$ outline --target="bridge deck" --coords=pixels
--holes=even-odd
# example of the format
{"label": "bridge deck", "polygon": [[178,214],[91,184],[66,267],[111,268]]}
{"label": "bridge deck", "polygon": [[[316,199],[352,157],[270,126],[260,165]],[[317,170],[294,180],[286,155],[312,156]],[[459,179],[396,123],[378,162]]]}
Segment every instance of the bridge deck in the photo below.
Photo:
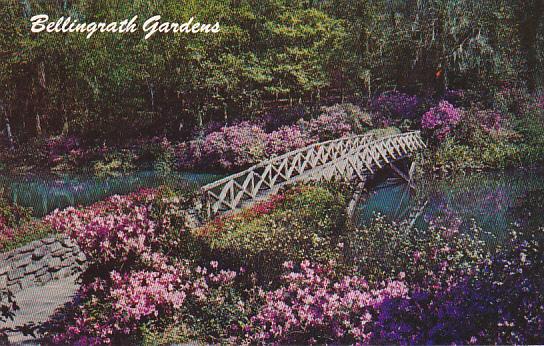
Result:
{"label": "bridge deck", "polygon": [[365,175],[373,173],[389,163],[403,158],[425,147],[424,143],[418,131],[376,138],[373,134],[348,137],[311,145],[263,162],[246,170],[202,187],[203,201],[208,217],[241,208],[263,199],[272,193],[277,192],[281,187],[298,181],[319,180],[350,180],[354,179],[365,180]]}

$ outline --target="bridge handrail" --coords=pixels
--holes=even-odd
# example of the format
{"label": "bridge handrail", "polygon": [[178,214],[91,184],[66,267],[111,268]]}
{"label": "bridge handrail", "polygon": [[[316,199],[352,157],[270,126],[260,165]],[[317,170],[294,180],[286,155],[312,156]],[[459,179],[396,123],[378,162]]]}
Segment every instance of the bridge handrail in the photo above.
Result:
{"label": "bridge handrail", "polygon": [[[386,141],[392,139],[402,137],[404,138],[413,135],[418,135],[419,138],[421,131],[417,130],[412,131],[400,133],[384,136],[377,138],[369,142],[364,145],[366,148],[370,148],[374,147],[378,144]],[[345,155],[327,163],[322,166],[334,165],[336,161],[337,162],[345,158],[358,152],[359,151],[359,147],[353,149]],[[419,140],[423,143],[421,139]]]}
{"label": "bridge handrail", "polygon": [[243,176],[259,168],[261,168],[267,165],[275,163],[284,159],[288,157],[293,156],[299,153],[311,150],[320,146],[328,145],[339,142],[362,138],[368,137],[369,138],[375,137],[375,133],[367,133],[367,134],[344,137],[338,139],[330,140],[324,142],[320,142],[309,145],[305,147],[294,150],[281,155],[277,156],[271,158],[254,165],[244,171],[238,172],[216,181],[208,184],[201,187],[201,191],[205,192],[222,185],[232,180]]}
{"label": "bridge handrail", "polygon": [[[380,159],[388,163],[390,159],[397,159],[401,155],[425,146],[420,135],[420,130],[377,137],[375,133],[369,133],[316,143],[307,146],[264,161],[247,169],[201,187],[202,201],[207,208],[209,216],[225,209],[230,210],[238,208],[245,199],[255,199],[261,191],[270,190],[287,182],[303,178],[308,171],[310,175],[327,174],[329,180],[331,169],[336,174],[347,174],[346,169],[352,174],[357,174],[360,179],[364,179],[361,175],[360,169],[374,171],[370,165],[375,165],[381,168]],[[353,159],[363,162],[371,160],[363,165],[353,163]],[[348,161],[352,167],[346,167]],[[237,181],[241,176],[243,182]],[[318,169],[319,167],[319,172],[311,173]],[[264,168],[262,172],[256,171]]]}

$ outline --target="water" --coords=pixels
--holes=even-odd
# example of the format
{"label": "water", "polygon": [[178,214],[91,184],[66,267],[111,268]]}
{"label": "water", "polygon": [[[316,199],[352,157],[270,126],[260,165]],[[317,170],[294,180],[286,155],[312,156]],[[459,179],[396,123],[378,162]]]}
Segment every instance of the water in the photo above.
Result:
{"label": "water", "polygon": [[213,174],[201,173],[179,172],[166,176],[161,175],[150,170],[137,172],[117,177],[101,178],[89,175],[36,175],[14,176],[0,175],[0,190],[4,190],[12,201],[20,205],[33,208],[33,215],[38,217],[43,216],[58,208],[61,209],[69,206],[88,205],[106,198],[115,194],[126,194],[142,188],[156,187],[166,184],[174,184],[182,187],[188,191],[193,191],[206,184],[221,178],[222,176]]}
{"label": "water", "polygon": [[391,220],[399,221],[408,219],[420,227],[425,227],[433,220],[447,224],[460,223],[459,227],[465,230],[475,224],[485,231],[493,234],[500,240],[512,226],[520,227],[527,226],[544,226],[544,217],[543,213],[544,171],[510,171],[497,173],[481,173],[441,180],[419,183],[415,191],[409,188],[405,182],[397,179],[388,179],[378,184],[357,206],[355,214],[355,224],[360,225],[368,224],[378,212]]}
{"label": "water", "polygon": [[[377,184],[355,209],[355,224],[362,225],[369,223],[377,212],[392,220],[401,220],[414,218],[414,210],[418,210],[425,203],[425,207],[414,221],[417,226],[426,227],[430,221],[439,218],[444,222],[461,221],[461,228],[467,229],[474,223],[483,229],[499,236],[505,233],[512,225],[536,227],[544,225],[543,203],[544,199],[544,171],[513,171],[509,172],[474,174],[455,178],[418,184],[416,191],[411,190],[403,180],[388,179]],[[88,205],[115,194],[126,194],[147,187],[155,187],[165,184],[175,184],[189,191],[194,191],[204,184],[220,179],[221,175],[202,173],[179,172],[165,177],[152,171],[141,171],[118,177],[102,178],[86,175],[38,175],[14,176],[0,175],[0,189],[6,190],[10,198],[20,205],[33,208],[33,214],[39,217],[47,214],[57,208],[61,209],[69,206]]]}

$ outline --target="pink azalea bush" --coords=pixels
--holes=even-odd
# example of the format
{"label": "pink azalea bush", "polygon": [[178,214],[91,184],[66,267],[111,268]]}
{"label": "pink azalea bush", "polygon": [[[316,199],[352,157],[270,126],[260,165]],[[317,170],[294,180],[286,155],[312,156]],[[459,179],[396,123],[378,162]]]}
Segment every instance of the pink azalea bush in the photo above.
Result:
{"label": "pink azalea bush", "polygon": [[276,156],[298,149],[302,148],[312,143],[313,141],[300,127],[296,125],[284,126],[273,132],[268,134],[266,144],[266,153],[268,157]]}
{"label": "pink azalea bush", "polygon": [[476,120],[482,129],[488,133],[495,133],[500,131],[503,127],[504,122],[504,118],[502,114],[495,110],[478,110],[475,115]]}
{"label": "pink azalea bush", "polygon": [[[285,344],[327,343],[333,341],[337,343],[370,343],[373,335],[373,325],[382,305],[388,300],[403,297],[408,294],[408,287],[401,281],[390,281],[373,290],[363,278],[356,276],[338,276],[329,268],[312,265],[308,260],[300,263],[300,272],[290,272],[282,277],[282,286],[276,290],[261,293],[264,303],[244,331],[253,343],[267,343],[271,342]],[[285,268],[293,270],[293,262],[285,262]]]}
{"label": "pink azalea bush", "polygon": [[102,202],[97,203],[85,209],[78,209],[70,207],[62,211],[57,210],[44,219],[57,231],[66,234],[75,240],[80,248],[89,258],[93,258],[97,263],[108,263],[114,261],[125,262],[134,257],[149,253],[159,242],[159,226],[156,220],[152,220],[150,216],[152,206],[151,202],[158,192],[154,190],[143,190],[139,193],[135,193],[127,196],[113,196]]}
{"label": "pink azalea bush", "polygon": [[316,118],[307,122],[303,122],[301,126],[308,132],[311,137],[313,137],[315,142],[335,139],[343,137],[351,133],[352,129],[351,127],[345,120],[341,114],[322,114]]}
{"label": "pink azalea bush", "polygon": [[201,132],[202,138],[178,145],[175,151],[178,166],[184,169],[204,168],[208,169],[212,168],[230,171],[243,169],[267,158],[283,154],[317,142],[340,138],[355,133],[361,133],[369,129],[372,124],[370,116],[358,107],[350,104],[343,104],[323,108],[321,113],[318,117],[308,120],[299,119],[297,122],[275,128],[271,124],[283,123],[279,121],[275,122],[268,117],[254,121],[246,121],[228,126],[224,126],[215,131],[207,128]]}
{"label": "pink azalea bush", "polygon": [[340,138],[352,134],[360,134],[365,132],[372,127],[373,123],[370,114],[362,110],[357,105],[349,104],[338,104],[328,107],[322,107],[320,115],[316,118],[306,121],[299,122],[302,126],[314,140],[314,142],[318,142]]}
{"label": "pink azalea bush", "polygon": [[70,155],[78,156],[81,153],[80,142],[78,138],[73,136],[59,136],[48,139],[45,144],[45,148],[47,152],[48,159],[50,164],[57,164],[63,160],[63,156]]}
{"label": "pink azalea bush", "polygon": [[446,101],[440,101],[438,105],[429,110],[422,116],[421,123],[422,130],[423,129],[430,132],[436,139],[440,141],[444,140],[449,133],[454,129],[461,120],[463,114],[461,110],[455,107],[450,103]]}
{"label": "pink azalea bush", "polygon": [[184,247],[190,237],[183,224],[184,211],[179,207],[183,202],[180,197],[168,198],[168,194],[161,190],[150,189],[124,196],[115,196],[84,209],[69,208],[63,211],[57,211],[45,219],[57,231],[65,233],[75,240],[88,259],[89,269],[84,276],[85,280],[72,306],[60,312],[61,321],[52,322],[46,334],[51,342],[63,344],[101,344],[118,343],[125,338],[140,333],[140,326],[147,323],[160,323],[162,317],[171,317],[178,314],[181,321],[189,306],[198,310],[200,305],[206,305],[207,298],[215,288],[229,285],[236,276],[235,271],[219,270],[217,262],[209,262],[210,269],[194,265],[188,260],[166,255],[165,250],[175,251],[177,256],[184,257],[177,246],[176,240]]}
{"label": "pink azalea bush", "polygon": [[213,132],[207,135],[201,140],[194,141],[177,151],[183,156],[179,158],[181,166],[190,166],[197,165],[211,167],[217,167],[226,170],[231,170],[241,167],[249,166],[265,158],[265,145],[267,137],[264,131],[260,126],[247,122],[243,122],[235,125],[222,127],[219,131]]}
{"label": "pink azalea bush", "polygon": [[157,322],[164,318],[173,318],[173,323],[183,323],[183,313],[190,313],[185,308],[189,306],[203,306],[218,287],[230,285],[236,276],[234,271],[218,270],[215,263],[210,264],[210,269],[201,267],[193,268],[186,263],[168,264],[166,257],[154,254],[150,268],[122,273],[112,270],[106,278],[98,278],[80,288],[77,299],[84,302],[81,306],[71,305],[63,313],[64,318],[51,324],[48,328],[47,338],[55,344],[97,345],[126,343],[127,338],[135,338],[143,324]]}

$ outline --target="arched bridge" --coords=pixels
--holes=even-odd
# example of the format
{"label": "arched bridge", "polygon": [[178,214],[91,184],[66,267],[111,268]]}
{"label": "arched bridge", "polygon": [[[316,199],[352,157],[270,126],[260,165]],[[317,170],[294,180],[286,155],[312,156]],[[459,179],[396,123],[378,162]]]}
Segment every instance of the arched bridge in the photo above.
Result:
{"label": "arched bridge", "polygon": [[357,179],[364,182],[366,175],[371,174],[388,164],[406,157],[425,147],[419,131],[415,131],[380,137],[373,134],[368,134],[348,137],[315,144],[269,159],[238,173],[234,174],[202,187],[203,206],[206,210],[207,217],[237,209],[267,196],[286,184],[299,181],[318,180],[350,180]]}

